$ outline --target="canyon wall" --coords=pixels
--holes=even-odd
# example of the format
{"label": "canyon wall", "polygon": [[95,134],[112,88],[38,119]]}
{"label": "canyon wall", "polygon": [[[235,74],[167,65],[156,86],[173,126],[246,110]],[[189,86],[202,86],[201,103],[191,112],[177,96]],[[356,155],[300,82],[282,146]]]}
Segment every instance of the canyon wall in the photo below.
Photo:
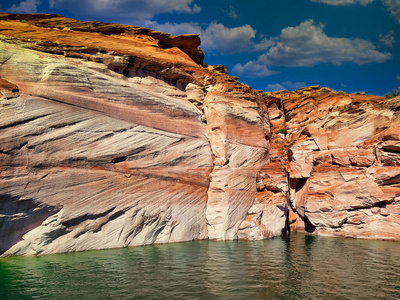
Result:
{"label": "canyon wall", "polygon": [[400,97],[390,99],[359,93],[350,95],[315,86],[291,92],[283,91],[272,93],[267,99],[272,124],[276,137],[271,142],[271,149],[282,147],[286,158],[285,169],[288,175],[288,184],[290,204],[289,222],[292,230],[299,230],[324,235],[330,235],[355,238],[367,238],[400,240]]}
{"label": "canyon wall", "polygon": [[257,240],[282,235],[290,229],[324,234],[368,238],[400,239],[400,175],[399,98],[390,100],[368,95],[343,95],[316,86],[292,92],[283,91],[266,95],[239,82],[237,77],[229,76],[224,66],[208,66],[204,63],[198,35],[174,36],[145,28],[97,22],[82,22],[55,15],[22,15],[0,14],[0,255],[35,255],[206,239],[218,240],[235,239]]}
{"label": "canyon wall", "polygon": [[[7,29],[0,42],[1,101],[0,106],[0,174],[0,251],[5,255],[42,254],[207,239],[234,239],[257,193],[256,176],[267,160],[268,142],[265,136],[268,125],[263,113],[263,98],[257,93],[222,72],[204,66],[201,60],[200,40],[197,35],[175,37],[130,26],[116,33],[107,31],[112,25],[84,23],[56,16],[24,15],[3,15],[0,27]],[[51,22],[64,27],[54,29]],[[71,22],[81,27],[73,29]],[[30,39],[24,38],[28,30]]]}

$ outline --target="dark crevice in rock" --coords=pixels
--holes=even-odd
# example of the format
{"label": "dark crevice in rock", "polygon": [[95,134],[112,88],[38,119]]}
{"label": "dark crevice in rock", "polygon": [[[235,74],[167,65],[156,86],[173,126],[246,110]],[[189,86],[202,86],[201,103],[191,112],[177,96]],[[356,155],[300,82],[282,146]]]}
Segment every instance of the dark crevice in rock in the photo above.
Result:
{"label": "dark crevice in rock", "polygon": [[125,214],[125,212],[129,210],[129,208],[126,208],[126,209],[119,211],[118,211],[114,213],[109,216],[109,220],[107,221],[111,221],[116,219]]}
{"label": "dark crevice in rock", "polygon": [[397,154],[400,154],[400,146],[390,145],[386,145],[388,146],[383,146],[382,149],[386,152]]}
{"label": "dark crevice in rock", "polygon": [[316,229],[316,228],[309,220],[306,216],[302,217],[301,215],[300,217],[304,223],[305,227],[305,231],[309,233],[313,233]]}
{"label": "dark crevice in rock", "polygon": [[17,196],[13,196],[9,194],[1,194],[0,197],[0,252],[5,252],[12,246],[21,240],[23,235],[35,228],[41,225],[42,222],[52,215],[61,210],[62,206],[52,206],[37,202],[33,199],[24,199]]}
{"label": "dark crevice in rock", "polygon": [[97,219],[103,217],[107,215],[115,209],[113,208],[110,209],[102,213],[96,214],[90,214],[88,213],[78,217],[74,218],[68,220],[63,222],[62,225],[67,227],[68,228],[76,226],[87,220],[92,220]]}
{"label": "dark crevice in rock", "polygon": [[112,159],[111,162],[112,163],[119,163],[127,160],[127,156],[120,156],[122,157],[117,157]]}
{"label": "dark crevice in rock", "polygon": [[26,144],[27,146],[27,142],[26,141],[24,142],[20,143],[22,144],[17,145],[11,149],[5,150],[0,150],[0,153],[8,155],[10,155],[17,154],[15,153],[22,149]]}
{"label": "dark crevice in rock", "polygon": [[347,209],[344,210],[348,212],[355,211],[366,209],[371,209],[375,207],[381,208],[385,208],[387,204],[390,204],[395,202],[395,200],[393,199],[389,200],[386,200],[375,203],[373,205],[367,206],[363,205],[365,206],[359,205],[361,206],[354,207]]}

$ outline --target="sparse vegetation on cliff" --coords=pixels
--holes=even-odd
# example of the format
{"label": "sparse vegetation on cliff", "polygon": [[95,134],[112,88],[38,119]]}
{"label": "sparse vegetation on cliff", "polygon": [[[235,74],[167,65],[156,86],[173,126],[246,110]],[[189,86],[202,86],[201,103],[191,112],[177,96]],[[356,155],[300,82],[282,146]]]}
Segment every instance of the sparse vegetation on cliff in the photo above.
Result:
{"label": "sparse vegetation on cliff", "polygon": [[385,93],[385,98],[390,99],[396,97],[400,95],[400,88],[396,89],[393,89],[390,93],[389,91],[386,95]]}
{"label": "sparse vegetation on cliff", "polygon": [[287,135],[288,133],[287,129],[280,129],[276,132],[279,134],[279,133],[282,134]]}
{"label": "sparse vegetation on cliff", "polygon": [[265,98],[271,95],[271,93],[269,92],[263,92],[263,95],[262,93],[263,98]]}

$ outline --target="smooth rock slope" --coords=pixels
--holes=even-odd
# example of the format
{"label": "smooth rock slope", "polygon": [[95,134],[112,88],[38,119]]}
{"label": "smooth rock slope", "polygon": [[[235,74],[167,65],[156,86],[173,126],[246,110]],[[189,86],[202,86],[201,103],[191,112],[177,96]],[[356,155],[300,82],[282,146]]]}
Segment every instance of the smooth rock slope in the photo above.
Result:
{"label": "smooth rock slope", "polygon": [[[254,199],[256,192],[255,177],[267,158],[269,144],[264,135],[268,124],[261,113],[263,101],[259,94],[226,75],[204,67],[199,58],[198,39],[196,35],[176,37],[130,26],[114,26],[125,30],[107,32],[97,27],[113,29],[113,25],[85,23],[56,16],[2,14],[0,27],[4,28],[0,43],[1,100],[0,105],[0,181],[0,251],[5,255],[40,254],[110,248],[201,239],[236,239],[238,229]],[[54,21],[60,28],[53,28],[49,25]],[[81,27],[71,28],[71,22]]]}

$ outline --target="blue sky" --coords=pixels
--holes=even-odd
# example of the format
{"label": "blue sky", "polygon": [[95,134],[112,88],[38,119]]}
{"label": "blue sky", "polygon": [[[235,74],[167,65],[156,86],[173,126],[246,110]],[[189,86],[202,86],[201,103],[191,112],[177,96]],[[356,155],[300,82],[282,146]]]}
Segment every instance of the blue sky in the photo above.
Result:
{"label": "blue sky", "polygon": [[347,92],[364,92],[378,95],[382,95],[400,86],[400,0],[258,0],[238,1],[229,0],[95,0],[0,0],[0,10],[4,12],[17,13],[57,13],[83,21],[94,20],[143,26],[173,34],[192,33],[200,33],[206,64],[225,64],[228,68],[229,74],[239,76],[241,81],[248,84],[255,89],[270,91],[285,89],[293,90],[297,88],[316,84]]}

